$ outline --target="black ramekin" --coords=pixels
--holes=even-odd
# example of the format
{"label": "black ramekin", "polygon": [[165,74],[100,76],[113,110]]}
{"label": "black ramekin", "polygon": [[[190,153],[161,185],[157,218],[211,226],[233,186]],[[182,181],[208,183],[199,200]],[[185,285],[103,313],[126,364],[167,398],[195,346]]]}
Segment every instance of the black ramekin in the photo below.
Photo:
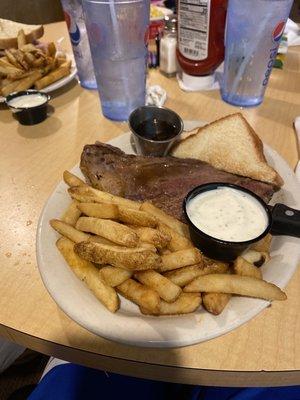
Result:
{"label": "black ramekin", "polygon": [[[35,90],[27,90],[23,91],[15,92],[7,96],[5,100],[6,104],[11,110],[14,114],[19,123],[25,125],[32,125],[37,124],[41,122],[46,119],[47,115],[47,108],[50,97],[48,94]],[[45,97],[45,102],[39,105],[30,107],[14,107],[8,103],[13,99],[25,95],[30,95],[33,94],[40,94]]]}
{"label": "black ramekin", "polygon": [[[193,244],[202,251],[202,253],[210,258],[227,262],[233,261],[240,255],[250,246],[254,243],[262,239],[271,229],[272,219],[271,213],[266,203],[261,198],[251,191],[235,184],[225,183],[215,183],[215,182],[198,186],[189,192],[185,198],[183,204],[183,209],[185,217],[188,223],[190,235]],[[266,229],[258,236],[253,239],[246,241],[236,242],[221,240],[213,237],[205,233],[195,226],[188,216],[186,209],[188,202],[197,195],[201,193],[219,188],[220,187],[228,187],[245,192],[253,197],[261,204],[265,211],[268,219],[268,223]]]}

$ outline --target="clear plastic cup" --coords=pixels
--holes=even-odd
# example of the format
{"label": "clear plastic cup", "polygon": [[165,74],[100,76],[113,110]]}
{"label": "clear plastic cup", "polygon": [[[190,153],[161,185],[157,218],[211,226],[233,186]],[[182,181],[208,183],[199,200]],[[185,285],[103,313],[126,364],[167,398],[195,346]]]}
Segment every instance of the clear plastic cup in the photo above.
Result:
{"label": "clear plastic cup", "polygon": [[293,0],[229,0],[228,6],[225,51],[224,74],[221,90],[222,99],[231,104],[238,106],[246,107],[259,105],[263,101],[264,95],[269,79],[277,53],[281,37],[283,33],[286,21],[289,15]]}
{"label": "clear plastic cup", "polygon": [[83,0],[83,6],[91,51],[103,115],[109,119],[122,121],[127,120],[130,114],[135,108],[145,105],[146,78],[147,46],[150,4],[149,0]]}

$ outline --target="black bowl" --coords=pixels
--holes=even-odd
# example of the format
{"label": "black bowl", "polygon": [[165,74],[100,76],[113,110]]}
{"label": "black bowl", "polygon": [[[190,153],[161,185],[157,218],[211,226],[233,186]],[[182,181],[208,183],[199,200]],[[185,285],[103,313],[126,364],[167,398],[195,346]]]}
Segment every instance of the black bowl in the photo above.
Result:
{"label": "black bowl", "polygon": [[[47,115],[47,111],[48,101],[50,100],[50,96],[46,93],[35,90],[26,90],[24,91],[14,92],[7,96],[5,100],[6,104],[11,110],[20,124],[25,125],[32,125],[37,124],[41,122],[46,119]],[[36,106],[24,107],[16,107],[9,104],[12,99],[25,95],[30,95],[32,94],[40,94],[45,97],[45,102],[41,104]]]}
{"label": "black bowl", "polygon": [[[210,258],[227,262],[233,261],[254,243],[262,239],[271,229],[272,218],[270,210],[264,201],[253,192],[237,185],[226,183],[211,183],[197,186],[191,191],[188,194],[185,198],[183,204],[183,209],[185,217],[188,223],[191,240],[195,246],[201,250],[203,254]],[[245,192],[253,197],[261,204],[265,211],[268,219],[268,223],[266,229],[258,236],[250,240],[238,242],[227,241],[215,238],[205,233],[195,226],[188,216],[186,209],[188,202],[197,195],[201,193],[219,188],[220,187],[227,187],[239,190]]]}

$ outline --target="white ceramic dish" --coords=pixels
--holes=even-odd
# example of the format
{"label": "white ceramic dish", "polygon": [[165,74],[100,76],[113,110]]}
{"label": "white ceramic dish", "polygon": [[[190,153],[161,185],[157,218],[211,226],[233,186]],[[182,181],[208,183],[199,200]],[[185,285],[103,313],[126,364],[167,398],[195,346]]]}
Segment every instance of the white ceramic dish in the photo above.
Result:
{"label": "white ceramic dish", "polygon": [[[133,345],[149,347],[177,347],[194,344],[211,339],[231,331],[248,321],[269,305],[268,301],[238,297],[233,297],[221,315],[215,317],[203,310],[184,316],[178,316],[158,317],[144,316],[140,313],[137,306],[122,298],[120,310],[115,314],[110,313],[104,307],[72,272],[54,245],[59,235],[49,225],[49,220],[53,218],[60,218],[70,201],[66,191],[66,186],[64,182],[60,182],[48,200],[43,210],[39,221],[37,233],[37,257],[40,273],[45,286],[59,307],[71,318],[79,324],[95,334],[117,342]],[[299,262],[299,239],[281,236],[273,238],[272,245],[272,260],[262,268],[264,277],[268,281],[272,282],[280,287],[284,288],[292,276]],[[274,166],[284,179],[285,184],[282,190],[274,196],[273,202],[283,201],[291,207],[300,208],[300,188],[294,174],[284,160],[271,148],[265,145],[265,153],[269,163]],[[133,153],[130,141],[129,132],[109,142],[128,153]],[[72,171],[77,174],[82,175],[77,165]],[[192,130],[192,124],[188,124]]]}
{"label": "white ceramic dish", "polygon": [[[69,56],[67,57],[72,59],[71,73],[67,76],[57,81],[41,90],[42,92],[49,93],[62,87],[66,85],[76,77],[77,71],[73,57]],[[5,101],[5,97],[0,96],[0,103],[4,103]]]}

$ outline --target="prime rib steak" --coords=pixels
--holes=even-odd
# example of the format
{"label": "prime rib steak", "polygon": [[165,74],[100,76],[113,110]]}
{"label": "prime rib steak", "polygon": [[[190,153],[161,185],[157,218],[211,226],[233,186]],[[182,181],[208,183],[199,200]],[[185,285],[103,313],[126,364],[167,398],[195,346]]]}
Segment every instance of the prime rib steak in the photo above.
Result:
{"label": "prime rib steak", "polygon": [[272,195],[278,189],[270,184],[218,170],[206,163],[193,159],[182,159],[169,156],[165,157],[139,156],[126,154],[117,147],[97,142],[92,145],[85,145],[81,157],[80,168],[87,180],[93,187],[133,200],[149,200],[154,204],[175,217],[184,220],[182,209],[182,201],[189,191],[196,186],[211,182],[226,182],[236,184],[251,190],[267,202],[271,199]]}

